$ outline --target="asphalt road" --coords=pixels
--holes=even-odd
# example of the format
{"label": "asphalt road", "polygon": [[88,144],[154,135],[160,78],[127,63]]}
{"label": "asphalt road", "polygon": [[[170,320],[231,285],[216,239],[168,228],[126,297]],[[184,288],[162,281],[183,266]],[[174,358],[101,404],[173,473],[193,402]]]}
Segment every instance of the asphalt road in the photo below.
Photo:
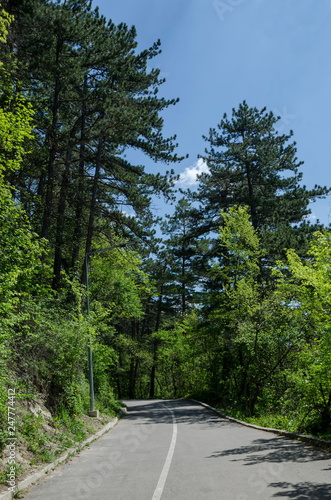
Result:
{"label": "asphalt road", "polygon": [[58,467],[44,480],[33,488],[24,496],[25,500],[207,500],[263,500],[272,499],[331,500],[331,455],[296,441],[247,427],[224,420],[197,404],[183,400],[126,401],[129,411],[116,427],[72,459],[68,464]]}

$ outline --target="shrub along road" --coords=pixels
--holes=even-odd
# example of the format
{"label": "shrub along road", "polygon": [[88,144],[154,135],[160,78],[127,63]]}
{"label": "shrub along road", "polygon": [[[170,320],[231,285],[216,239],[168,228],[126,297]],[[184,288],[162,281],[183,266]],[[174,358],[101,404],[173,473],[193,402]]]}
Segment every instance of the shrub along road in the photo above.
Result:
{"label": "shrub along road", "polygon": [[115,428],[72,459],[70,463],[56,469],[44,480],[24,495],[25,500],[131,500],[201,500],[262,500],[271,499],[324,500],[331,498],[331,454],[296,441],[227,421],[195,403],[183,400],[137,400],[127,402],[128,414]]}

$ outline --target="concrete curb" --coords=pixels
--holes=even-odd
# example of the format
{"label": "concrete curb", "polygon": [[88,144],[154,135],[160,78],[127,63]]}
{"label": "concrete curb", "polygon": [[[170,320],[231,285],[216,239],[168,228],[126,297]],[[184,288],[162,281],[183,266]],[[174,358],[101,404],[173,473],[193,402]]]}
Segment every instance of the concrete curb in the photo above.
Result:
{"label": "concrete curb", "polygon": [[312,436],[308,435],[304,435],[292,432],[278,429],[262,427],[242,421],[226,415],[221,412],[215,408],[205,403],[192,399],[191,400],[212,411],[221,417],[233,422],[249,427],[259,430],[262,430],[268,432],[273,433],[284,436],[288,438],[302,441],[311,445],[315,446],[329,450],[331,449],[331,441],[326,440],[322,439]]}
{"label": "concrete curb", "polygon": [[[67,460],[71,456],[75,454],[93,442],[113,428],[118,422],[119,418],[115,417],[113,421],[109,422],[106,426],[95,434],[91,436],[87,439],[76,446],[68,449],[58,458],[53,462],[49,464],[42,469],[28,477],[16,484],[14,491],[7,491],[1,494],[0,495],[0,500],[11,500],[16,496],[17,492],[25,489],[32,484],[43,477],[43,476],[56,467]],[[128,409],[124,408],[120,411],[119,416],[121,416],[125,414]]]}

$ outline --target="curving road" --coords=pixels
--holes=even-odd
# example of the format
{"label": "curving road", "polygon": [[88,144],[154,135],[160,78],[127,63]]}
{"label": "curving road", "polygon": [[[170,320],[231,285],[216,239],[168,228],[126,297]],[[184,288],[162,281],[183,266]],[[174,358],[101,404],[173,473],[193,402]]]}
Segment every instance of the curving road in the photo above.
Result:
{"label": "curving road", "polygon": [[296,441],[233,423],[223,419],[195,403],[184,400],[138,400],[126,402],[128,409],[127,415],[115,428],[72,459],[70,463],[59,467],[38,485],[34,487],[24,496],[25,500],[200,500],[266,500],[270,499],[331,500],[331,455]]}

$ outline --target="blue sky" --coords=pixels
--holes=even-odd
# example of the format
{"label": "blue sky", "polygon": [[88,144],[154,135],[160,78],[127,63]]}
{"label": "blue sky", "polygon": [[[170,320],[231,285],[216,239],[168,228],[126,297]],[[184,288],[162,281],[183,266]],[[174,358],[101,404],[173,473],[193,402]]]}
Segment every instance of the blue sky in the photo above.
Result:
{"label": "blue sky", "polygon": [[[94,0],[94,6],[99,6],[100,12],[117,24],[121,22],[136,26],[140,50],[146,48],[160,37],[162,45],[162,54],[150,62],[152,67],[159,67],[167,82],[160,88],[160,95],[169,98],[180,97],[180,102],[164,112],[164,133],[168,136],[176,134],[179,145],[178,154],[189,154],[189,158],[174,167],[175,171],[182,174],[181,188],[193,181],[201,164],[196,165],[198,154],[203,154],[206,144],[201,135],[208,135],[209,128],[216,127],[225,111],[229,114],[245,99],[250,106],[265,107],[281,117],[278,127],[283,133],[293,129],[298,152],[298,159],[305,162],[301,168],[304,183],[309,189],[316,184],[331,186],[331,0]],[[313,221],[316,216],[325,224],[331,223],[331,196],[312,205]],[[157,166],[137,155],[137,162],[146,164],[148,169],[167,170],[163,164]],[[159,211],[164,212],[164,205],[160,202]]]}

